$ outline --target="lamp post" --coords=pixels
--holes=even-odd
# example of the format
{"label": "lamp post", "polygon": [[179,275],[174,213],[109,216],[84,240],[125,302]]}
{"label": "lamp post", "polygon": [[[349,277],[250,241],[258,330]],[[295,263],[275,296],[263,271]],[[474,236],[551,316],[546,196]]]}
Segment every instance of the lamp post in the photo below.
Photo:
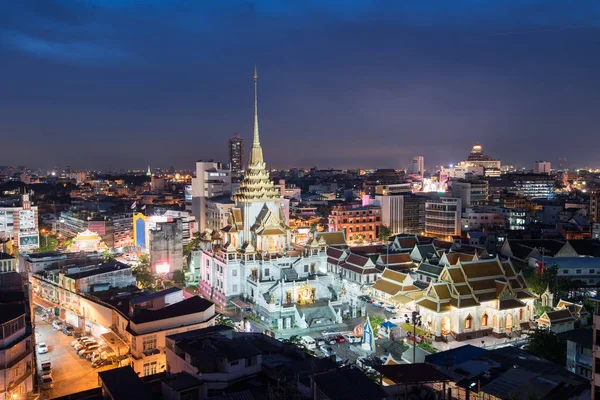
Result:
{"label": "lamp post", "polygon": [[413,311],[412,314],[413,334],[413,363],[416,363],[416,328],[417,322],[420,322],[421,317],[418,311]]}
{"label": "lamp post", "polygon": [[43,227],[43,229],[41,231],[43,237],[44,237],[45,246],[47,249],[47,236],[45,235],[46,231]]}

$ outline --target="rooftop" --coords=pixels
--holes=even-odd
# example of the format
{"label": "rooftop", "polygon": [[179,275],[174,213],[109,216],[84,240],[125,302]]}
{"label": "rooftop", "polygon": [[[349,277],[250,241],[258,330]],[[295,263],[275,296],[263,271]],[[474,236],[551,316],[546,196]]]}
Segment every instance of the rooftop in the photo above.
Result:
{"label": "rooftop", "polygon": [[95,268],[73,273],[68,273],[64,275],[67,277],[75,280],[80,279],[92,276],[97,275],[108,273],[120,270],[131,269],[129,265],[122,263],[118,261],[113,261],[106,263],[100,264]]}
{"label": "rooftop", "polygon": [[321,374],[314,377],[314,381],[317,388],[320,391],[330,400],[360,400],[369,399],[371,400],[388,398],[388,396],[385,391],[358,369],[348,369]]}
{"label": "rooftop", "polygon": [[142,381],[130,366],[117,368],[97,373],[99,378],[102,382],[104,386],[110,394],[113,400],[131,400],[129,399],[145,400],[150,398]]}
{"label": "rooftop", "polygon": [[139,324],[177,317],[206,311],[215,304],[205,299],[198,296],[195,296],[157,310],[137,310],[131,318],[132,323]]}

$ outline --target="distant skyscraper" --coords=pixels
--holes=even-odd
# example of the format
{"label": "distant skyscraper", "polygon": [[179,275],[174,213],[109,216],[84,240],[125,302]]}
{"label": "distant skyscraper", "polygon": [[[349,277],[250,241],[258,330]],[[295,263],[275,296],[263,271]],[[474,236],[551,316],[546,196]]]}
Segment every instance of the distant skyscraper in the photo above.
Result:
{"label": "distant skyscraper", "polygon": [[424,173],[424,156],[414,156],[412,162],[412,166],[411,173],[414,174],[419,174],[423,175]]}
{"label": "distant skyscraper", "polygon": [[551,163],[548,161],[539,160],[541,161],[535,161],[534,168],[534,173],[539,174],[550,174],[551,170]]}
{"label": "distant skyscraper", "polygon": [[564,171],[568,169],[568,160],[565,156],[565,158],[560,158],[559,161],[559,169]]}
{"label": "distant skyscraper", "polygon": [[229,140],[229,159],[231,170],[232,176],[240,176],[243,169],[243,150],[244,152],[243,144],[243,140],[239,134],[235,133]]}

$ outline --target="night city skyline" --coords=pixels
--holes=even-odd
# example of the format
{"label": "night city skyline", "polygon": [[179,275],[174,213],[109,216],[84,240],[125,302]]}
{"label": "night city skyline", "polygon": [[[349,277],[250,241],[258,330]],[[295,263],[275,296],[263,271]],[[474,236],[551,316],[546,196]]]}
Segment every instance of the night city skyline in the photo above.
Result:
{"label": "night city skyline", "polygon": [[270,167],[371,168],[409,168],[412,156],[425,153],[427,167],[463,161],[473,144],[480,142],[486,153],[507,163],[531,168],[534,160],[568,158],[570,167],[598,167],[594,142],[600,96],[595,73],[600,65],[597,21],[598,5],[591,1],[581,2],[575,11],[567,5],[539,5],[535,1],[479,6],[474,1],[462,1],[459,6],[434,1],[427,5],[387,5],[374,8],[368,1],[285,4],[264,1],[206,5],[188,1],[154,1],[150,7],[142,1],[59,2],[27,1],[0,5],[0,47],[4,77],[0,111],[5,153],[1,164],[49,168],[69,165],[81,169],[143,168],[147,165],[192,169],[195,159],[227,159],[227,139],[237,131],[248,144],[252,133],[252,67],[257,64],[260,77],[259,98],[262,138]]}

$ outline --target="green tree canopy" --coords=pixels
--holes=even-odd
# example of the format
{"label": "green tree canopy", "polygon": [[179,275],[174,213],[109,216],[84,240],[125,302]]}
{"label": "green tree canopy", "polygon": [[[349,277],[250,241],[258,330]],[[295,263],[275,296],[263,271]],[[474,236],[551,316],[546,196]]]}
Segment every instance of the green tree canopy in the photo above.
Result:
{"label": "green tree canopy", "polygon": [[387,242],[392,233],[390,228],[389,227],[385,225],[381,225],[380,229],[379,230],[379,237],[382,242]]}
{"label": "green tree canopy", "polygon": [[529,340],[526,346],[527,351],[537,356],[562,366],[564,366],[566,361],[567,344],[565,340],[559,337],[554,333],[545,329],[537,329],[529,334]]}

